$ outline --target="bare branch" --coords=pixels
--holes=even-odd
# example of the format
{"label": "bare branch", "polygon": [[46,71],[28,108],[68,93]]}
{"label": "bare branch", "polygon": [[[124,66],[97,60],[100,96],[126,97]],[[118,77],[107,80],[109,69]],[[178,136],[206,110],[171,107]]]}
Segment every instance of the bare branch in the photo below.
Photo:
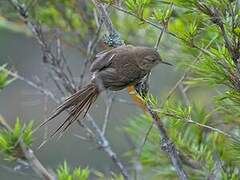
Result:
{"label": "bare branch", "polygon": [[[170,15],[166,20],[163,20],[163,22],[160,22],[164,25],[163,26],[162,30],[161,30],[157,41],[155,47],[157,50],[159,48],[160,42],[162,38],[164,31],[166,31],[167,28],[168,30],[168,23],[170,19]],[[172,2],[169,7],[171,9],[173,5]]]}
{"label": "bare branch", "polygon": [[26,146],[22,141],[20,142],[21,148],[28,162],[30,167],[41,177],[47,180],[55,180],[56,178],[49,173],[37,158],[34,154],[33,151],[34,150],[29,149],[31,148],[26,147]]}
{"label": "bare branch", "polygon": [[137,155],[139,160],[140,159],[143,148],[145,144],[146,143],[149,136],[153,127],[154,123],[155,122],[152,122],[146,131],[145,135],[142,140],[137,150]]}
{"label": "bare branch", "polygon": [[111,146],[109,146],[109,143],[98,126],[97,125],[92,117],[88,114],[87,113],[87,117],[89,121],[97,133],[99,139],[98,143],[103,150],[104,150],[117,166],[120,169],[121,173],[126,180],[130,180],[130,176],[129,176],[127,171],[123,164],[121,162],[118,158],[116,154],[112,151]]}
{"label": "bare branch", "polygon": [[114,27],[112,22],[107,12],[106,8],[107,7],[98,1],[100,0],[92,0],[92,1],[95,5],[98,10],[100,15],[100,19],[102,20],[106,27],[108,32],[109,32],[109,36],[107,40],[107,43],[111,46],[115,47],[120,46],[124,44],[119,34]]}
{"label": "bare branch", "polygon": [[8,72],[9,75],[24,82],[32,87],[36,89],[45,95],[49,97],[57,103],[59,103],[58,99],[57,99],[53,93],[46,89],[45,89],[32,81],[31,81],[20,75],[16,72],[11,71],[5,68],[3,69]]}
{"label": "bare branch", "polygon": [[185,89],[183,83],[180,83],[178,87],[182,95],[185,105],[189,107],[190,105],[190,101],[186,93],[186,87]]}
{"label": "bare branch", "polygon": [[154,121],[158,129],[162,139],[161,146],[162,150],[163,150],[168,153],[173,165],[175,168],[178,175],[181,180],[186,180],[188,179],[187,175],[184,170],[183,167],[179,154],[174,144],[170,139],[168,136],[167,132],[162,121],[157,113],[158,112],[153,111],[153,108],[149,105],[151,104],[147,104],[147,106],[148,110]]}
{"label": "bare branch", "polygon": [[160,44],[160,42],[162,38],[163,34],[165,30],[165,28],[163,28],[160,32],[158,39],[156,43],[155,48],[158,49]]}
{"label": "bare branch", "polygon": [[83,85],[85,77],[87,70],[88,65],[92,62],[94,51],[95,51],[100,38],[100,33],[102,28],[102,24],[104,23],[101,22],[93,39],[89,42],[87,54],[87,58],[85,59],[84,64],[82,68],[82,72],[80,76],[79,88],[80,87]]}
{"label": "bare branch", "polygon": [[106,106],[106,110],[105,114],[104,121],[102,128],[102,131],[103,135],[105,134],[109,118],[111,109],[112,107],[114,96],[115,95],[110,94],[106,99],[106,103],[105,101]]}

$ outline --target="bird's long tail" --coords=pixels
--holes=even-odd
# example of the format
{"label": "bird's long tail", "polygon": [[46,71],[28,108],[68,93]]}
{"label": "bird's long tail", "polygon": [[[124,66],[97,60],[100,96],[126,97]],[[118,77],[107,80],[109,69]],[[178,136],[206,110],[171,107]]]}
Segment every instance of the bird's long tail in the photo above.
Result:
{"label": "bird's long tail", "polygon": [[59,132],[63,132],[81,115],[84,111],[84,117],[91,106],[96,100],[99,94],[99,91],[95,83],[90,83],[69,97],[58,107],[57,108],[52,115],[41,124],[40,127],[44,125],[53,119],[60,114],[65,110],[69,109],[69,114],[65,121],[50,135],[53,136]]}

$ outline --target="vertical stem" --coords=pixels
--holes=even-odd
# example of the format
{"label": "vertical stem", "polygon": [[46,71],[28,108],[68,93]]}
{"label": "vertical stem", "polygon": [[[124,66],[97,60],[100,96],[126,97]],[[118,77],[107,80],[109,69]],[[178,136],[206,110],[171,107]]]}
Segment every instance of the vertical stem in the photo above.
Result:
{"label": "vertical stem", "polygon": [[109,143],[103,134],[103,133],[92,118],[88,113],[87,116],[87,117],[89,121],[97,133],[99,137],[97,137],[101,140],[98,143],[109,156],[110,158],[111,156],[112,161],[117,165],[120,170],[121,173],[126,180],[130,180],[130,178],[126,169],[119,159],[118,158],[116,154],[112,151],[111,146],[109,146]]}
{"label": "vertical stem", "polygon": [[24,154],[24,155],[28,162],[30,166],[36,173],[37,174],[41,177],[46,180],[55,180],[56,178],[49,173],[46,169],[36,157],[31,149],[27,147],[26,146],[23,142],[20,142],[21,148]]}
{"label": "vertical stem", "polygon": [[182,164],[181,159],[180,161],[179,155],[176,148],[174,144],[170,139],[163,124],[163,123],[157,113],[153,111],[150,105],[147,105],[149,114],[151,115],[160,133],[162,138],[161,147],[165,152],[167,152],[178,175],[181,180],[186,180],[188,179],[187,175],[184,170]]}

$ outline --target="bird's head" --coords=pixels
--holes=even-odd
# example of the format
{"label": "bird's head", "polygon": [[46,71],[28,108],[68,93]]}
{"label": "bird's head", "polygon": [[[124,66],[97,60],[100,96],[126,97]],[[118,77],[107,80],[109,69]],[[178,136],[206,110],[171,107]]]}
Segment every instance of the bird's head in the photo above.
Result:
{"label": "bird's head", "polygon": [[136,55],[141,58],[136,58],[138,59],[138,63],[139,67],[147,71],[150,71],[152,68],[161,63],[164,64],[166,64],[172,66],[172,64],[164,61],[161,59],[160,55],[157,51],[156,49],[145,47],[136,47]]}

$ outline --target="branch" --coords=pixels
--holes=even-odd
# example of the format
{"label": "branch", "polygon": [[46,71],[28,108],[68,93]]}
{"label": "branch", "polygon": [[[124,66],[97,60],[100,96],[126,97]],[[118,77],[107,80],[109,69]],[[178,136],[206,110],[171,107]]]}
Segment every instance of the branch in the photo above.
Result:
{"label": "branch", "polygon": [[87,57],[84,61],[82,69],[82,72],[80,76],[79,87],[81,87],[83,85],[85,78],[87,70],[88,65],[92,62],[94,58],[95,58],[94,53],[97,47],[97,45],[100,39],[100,34],[102,27],[102,23],[103,25],[102,21],[99,25],[99,26],[96,33],[95,34],[95,35],[91,41],[89,42],[88,47],[87,53]]}
{"label": "branch", "polygon": [[106,106],[106,110],[105,114],[104,121],[102,128],[102,133],[105,134],[107,127],[108,122],[111,110],[113,104],[114,96],[113,94],[109,94],[108,96],[108,93],[105,101],[107,102],[105,102]]}
{"label": "branch", "polygon": [[158,129],[162,139],[161,146],[162,150],[163,150],[168,153],[169,156],[172,162],[172,163],[176,170],[178,175],[181,180],[186,180],[188,179],[187,175],[184,170],[182,166],[182,163],[177,150],[174,144],[170,139],[165,128],[163,123],[160,118],[157,112],[153,111],[153,109],[150,104],[147,104],[148,111],[151,116],[153,119]]}
{"label": "branch", "polygon": [[98,143],[103,150],[107,153],[110,158],[111,156],[112,161],[117,165],[120,170],[121,173],[126,180],[130,180],[130,176],[129,176],[127,171],[126,169],[118,158],[116,154],[116,153],[113,152],[110,145],[109,144],[109,143],[103,134],[103,133],[97,125],[93,118],[88,114],[87,115],[88,121],[89,121],[97,133],[99,139]]}
{"label": "branch", "polygon": [[114,27],[112,22],[109,16],[107,11],[106,10],[106,6],[99,2],[99,0],[92,0],[92,1],[98,10],[100,15],[100,18],[103,22],[106,28],[109,33],[108,39],[107,40],[107,44],[111,45],[109,46],[117,47],[123,45],[124,43],[121,39],[121,38],[119,34]]}
{"label": "branch", "polygon": [[49,180],[54,180],[57,178],[53,176],[47,171],[47,170],[41,163],[34,154],[33,150],[29,148],[21,141],[20,144],[22,150],[24,154],[24,155],[28,162],[30,167],[41,177],[44,179]]}
{"label": "branch", "polygon": [[5,68],[4,67],[5,72],[6,70],[8,74],[13,77],[24,82],[30,86],[36,89],[42,93],[43,94],[49,97],[57,103],[59,103],[58,99],[55,96],[52,92],[46,89],[45,89],[32,81],[31,81],[24,77],[20,75],[16,72],[14,72]]}

